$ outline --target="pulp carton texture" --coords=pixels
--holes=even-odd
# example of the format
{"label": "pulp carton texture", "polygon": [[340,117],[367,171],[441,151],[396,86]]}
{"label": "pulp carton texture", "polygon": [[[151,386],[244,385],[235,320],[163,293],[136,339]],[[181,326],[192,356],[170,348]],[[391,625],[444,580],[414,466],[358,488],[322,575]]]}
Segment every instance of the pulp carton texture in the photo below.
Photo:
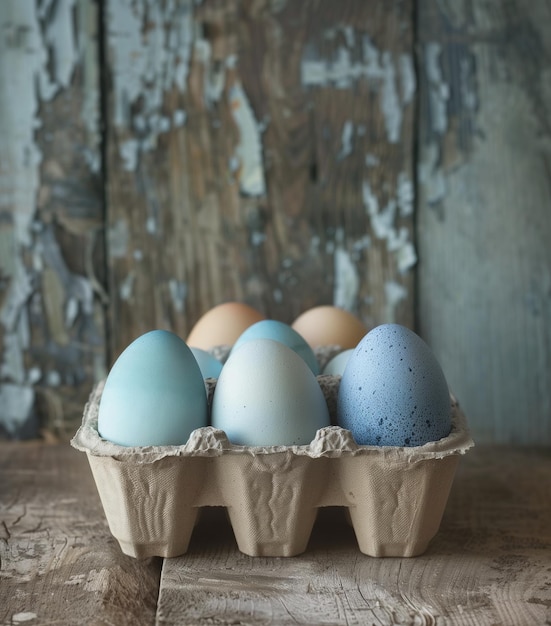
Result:
{"label": "pulp carton texture", "polygon": [[[74,448],[86,452],[111,532],[127,555],[139,558],[155,556],[172,557],[185,553],[202,507],[225,506],[240,551],[251,556],[293,556],[305,551],[319,508],[329,506],[346,507],[361,551],[367,555],[408,557],[422,554],[438,530],[460,456],[473,445],[464,416],[457,403],[453,401],[453,425],[449,437],[417,447],[392,447],[358,446],[348,431],[336,426],[320,429],[311,444],[304,446],[247,447],[231,444],[222,431],[209,427],[197,429],[184,446],[127,448],[102,440],[97,431],[98,409],[103,386],[101,382],[94,390],[85,409],[82,424],[72,441]],[[319,376],[318,379],[333,415],[340,377]],[[217,381],[207,379],[207,387],[211,398]]]}

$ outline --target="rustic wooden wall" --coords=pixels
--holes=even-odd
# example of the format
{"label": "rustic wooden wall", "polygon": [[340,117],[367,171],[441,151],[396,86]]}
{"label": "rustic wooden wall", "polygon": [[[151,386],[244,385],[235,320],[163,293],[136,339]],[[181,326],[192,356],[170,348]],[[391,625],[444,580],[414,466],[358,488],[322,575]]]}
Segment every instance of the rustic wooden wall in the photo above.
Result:
{"label": "rustic wooden wall", "polygon": [[92,385],[131,339],[154,327],[170,328],[184,336],[203,311],[224,300],[240,299],[287,323],[308,307],[329,302],[348,308],[370,325],[393,320],[418,329],[434,348],[480,439],[551,443],[551,355],[549,114],[551,96],[546,3],[535,0],[529,14],[519,2],[500,0],[482,3],[437,1],[272,0],[5,0],[0,15],[0,226],[0,430],[13,438],[45,432],[72,434]]}
{"label": "rustic wooden wall", "polygon": [[63,432],[71,431],[93,380],[104,374],[106,365],[104,307],[107,303],[103,272],[104,207],[103,202],[99,73],[98,5],[88,0],[6,1],[0,11],[0,430],[12,436],[34,436],[43,428]]}
{"label": "rustic wooden wall", "polygon": [[419,3],[420,96],[417,227],[419,259],[419,330],[435,349],[451,384],[471,418],[480,440],[522,443],[551,443],[551,27],[551,4],[543,0],[529,2],[494,0],[487,2],[423,2]]}

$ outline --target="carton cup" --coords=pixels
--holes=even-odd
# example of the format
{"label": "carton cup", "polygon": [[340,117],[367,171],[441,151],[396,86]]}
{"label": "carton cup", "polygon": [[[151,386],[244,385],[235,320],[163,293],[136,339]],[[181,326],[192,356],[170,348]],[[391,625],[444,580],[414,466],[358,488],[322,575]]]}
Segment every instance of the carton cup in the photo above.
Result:
{"label": "carton cup", "polygon": [[[346,508],[355,532],[359,550],[367,555],[408,557],[422,554],[438,530],[460,456],[473,445],[464,415],[456,401],[452,399],[452,430],[446,438],[417,447],[357,446],[350,432],[337,426],[320,429],[310,445],[253,447],[233,445],[222,431],[209,427],[196,429],[184,446],[123,447],[102,439],[97,429],[99,403],[103,387],[101,382],[93,391],[84,412],[83,421],[72,441],[73,446],[87,455],[111,532],[125,554],[139,558],[154,556],[171,557],[185,554],[202,506],[226,507],[239,550],[251,556],[293,556],[305,552],[319,507],[336,506]],[[334,408],[340,377],[320,376],[319,381],[331,412]],[[207,384],[210,398],[217,381],[209,380]]]}

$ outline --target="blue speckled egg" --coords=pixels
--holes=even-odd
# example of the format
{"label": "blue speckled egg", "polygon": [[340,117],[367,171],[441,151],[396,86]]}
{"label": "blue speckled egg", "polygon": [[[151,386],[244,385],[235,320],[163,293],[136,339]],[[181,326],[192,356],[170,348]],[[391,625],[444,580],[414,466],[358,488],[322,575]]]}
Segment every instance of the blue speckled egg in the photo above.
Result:
{"label": "blue speckled egg", "polygon": [[416,333],[399,324],[383,324],[370,331],[359,343],[350,357],[343,373],[337,400],[337,421],[340,426],[349,430],[359,445],[403,446],[417,446],[446,437],[451,431],[451,403],[449,390],[443,371],[429,347]]}
{"label": "blue speckled egg", "polygon": [[190,349],[183,340],[173,333],[163,330],[153,330],[139,337],[128,346],[117,359],[107,377],[100,401],[98,419],[98,431],[103,438],[123,446],[184,445],[193,430],[208,425],[207,399],[205,385],[200,369]]}
{"label": "blue speckled egg", "polygon": [[270,339],[283,344],[290,348],[302,358],[310,368],[314,375],[320,374],[319,364],[311,347],[301,335],[290,326],[282,322],[275,320],[263,320],[253,324],[242,333],[233,346],[232,353],[246,342],[255,339]]}

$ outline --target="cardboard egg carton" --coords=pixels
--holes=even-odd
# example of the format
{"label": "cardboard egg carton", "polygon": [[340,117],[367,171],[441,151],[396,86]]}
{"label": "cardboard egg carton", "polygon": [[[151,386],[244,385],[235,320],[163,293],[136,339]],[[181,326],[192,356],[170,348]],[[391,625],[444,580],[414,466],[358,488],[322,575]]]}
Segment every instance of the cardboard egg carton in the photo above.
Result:
{"label": "cardboard egg carton", "polygon": [[[357,446],[348,430],[335,426],[320,429],[311,443],[305,446],[248,447],[231,444],[223,431],[208,426],[195,430],[185,445],[127,448],[101,439],[97,429],[99,403],[103,387],[101,382],[94,390],[85,409],[82,424],[72,441],[74,448],[86,452],[111,531],[125,554],[139,558],[155,556],[174,557],[185,553],[202,507],[225,506],[240,551],[251,556],[293,556],[305,552],[319,507],[335,506],[347,508],[361,553],[378,557],[387,556],[410,557],[423,553],[438,530],[460,456],[473,445],[464,416],[457,403],[453,402],[452,429],[449,437],[417,447]],[[340,376],[319,376],[318,380],[334,419]],[[207,379],[210,400],[217,381]]]}

